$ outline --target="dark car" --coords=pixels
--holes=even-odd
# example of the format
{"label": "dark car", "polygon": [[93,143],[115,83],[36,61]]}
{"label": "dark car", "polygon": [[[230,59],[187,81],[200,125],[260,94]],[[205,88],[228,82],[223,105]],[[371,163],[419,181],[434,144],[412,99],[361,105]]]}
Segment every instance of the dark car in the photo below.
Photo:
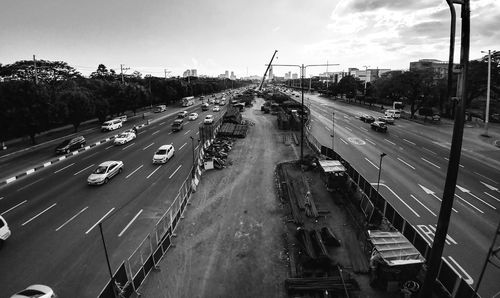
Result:
{"label": "dark car", "polygon": [[56,147],[55,152],[56,150],[56,154],[65,154],[85,146],[86,142],[85,138],[83,136],[79,136],[74,138],[68,139],[64,141]]}
{"label": "dark car", "polygon": [[387,132],[387,126],[385,122],[379,121],[375,121],[371,123],[371,128],[376,131],[385,132]]}
{"label": "dark car", "polygon": [[360,115],[359,119],[366,123],[371,123],[375,121],[375,118],[372,116],[365,114],[361,115]]}
{"label": "dark car", "polygon": [[203,103],[201,106],[202,111],[208,111],[209,109],[209,104],[207,103]]}
{"label": "dark car", "polygon": [[174,121],[172,125],[172,131],[179,131],[183,129],[183,120],[181,119],[178,119],[174,120]]}

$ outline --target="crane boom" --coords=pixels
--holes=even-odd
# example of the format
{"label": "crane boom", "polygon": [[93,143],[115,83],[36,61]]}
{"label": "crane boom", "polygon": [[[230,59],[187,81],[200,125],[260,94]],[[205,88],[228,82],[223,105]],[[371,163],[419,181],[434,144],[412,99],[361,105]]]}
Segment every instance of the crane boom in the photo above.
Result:
{"label": "crane boom", "polygon": [[271,67],[272,62],[275,56],[278,51],[276,49],[268,65],[264,74],[260,85],[258,89],[260,91],[262,87],[266,77],[267,73],[268,72],[270,67]]}

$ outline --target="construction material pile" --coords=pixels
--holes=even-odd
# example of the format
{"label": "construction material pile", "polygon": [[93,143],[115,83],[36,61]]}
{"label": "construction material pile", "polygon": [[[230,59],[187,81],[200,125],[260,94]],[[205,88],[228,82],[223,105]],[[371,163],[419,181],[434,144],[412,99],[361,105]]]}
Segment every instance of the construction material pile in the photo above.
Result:
{"label": "construction material pile", "polygon": [[218,132],[218,136],[221,137],[228,137],[245,138],[248,130],[248,126],[243,124],[225,123],[223,123],[220,128]]}
{"label": "construction material pile", "polygon": [[233,144],[232,140],[228,138],[216,138],[210,146],[205,150],[204,159],[205,162],[213,162],[213,168],[220,169],[224,168],[227,163],[227,159],[229,152],[232,148]]}
{"label": "construction material pile", "polygon": [[323,265],[329,265],[334,263],[333,259],[330,256],[327,249],[327,246],[332,247],[337,247],[341,245],[337,238],[329,228],[327,227],[309,229],[299,228],[297,229],[297,233],[296,237],[299,241],[302,246],[305,253],[305,256],[311,260],[320,260]]}
{"label": "construction material pile", "polygon": [[350,291],[358,289],[359,287],[355,280],[348,273],[342,272],[339,276],[317,277],[289,278],[285,279],[285,285],[288,291],[301,292],[305,291],[309,292],[314,291],[323,292],[327,291],[338,294],[343,295],[346,291]]}

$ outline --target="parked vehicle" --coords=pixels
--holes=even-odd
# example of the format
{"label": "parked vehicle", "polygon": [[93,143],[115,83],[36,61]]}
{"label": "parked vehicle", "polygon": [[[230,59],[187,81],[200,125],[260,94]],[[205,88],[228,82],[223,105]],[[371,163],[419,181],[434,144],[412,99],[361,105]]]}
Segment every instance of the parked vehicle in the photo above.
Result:
{"label": "parked vehicle", "polygon": [[174,121],[172,125],[172,130],[173,132],[182,130],[183,128],[183,119],[178,119],[174,120]]}
{"label": "parked vehicle", "polygon": [[160,163],[165,163],[171,158],[172,158],[175,152],[174,146],[172,144],[168,145],[164,145],[160,146],[158,150],[154,153],[153,160],[152,159],[153,164]]}
{"label": "parked vehicle", "polygon": [[56,154],[66,154],[77,149],[81,148],[85,146],[86,142],[85,138],[83,136],[79,136],[77,137],[65,140],[56,147],[55,150]]}
{"label": "parked vehicle", "polygon": [[189,114],[188,119],[189,120],[196,120],[198,118],[198,114],[193,112],[194,113]]}
{"label": "parked vehicle", "polygon": [[209,104],[207,103],[203,103],[201,106],[202,111],[206,111],[209,110]]}
{"label": "parked vehicle", "polygon": [[396,109],[389,109],[385,111],[385,116],[391,117],[397,119],[399,119],[401,116],[401,111]]}
{"label": "parked vehicle", "polygon": [[0,218],[0,249],[3,245],[4,241],[5,241],[10,237],[11,233],[11,232],[7,223],[3,217],[1,215]]}
{"label": "parked vehicle", "polygon": [[387,116],[382,116],[378,118],[378,121],[385,122],[387,124],[393,124],[395,123],[395,119],[391,117]]}
{"label": "parked vehicle", "polygon": [[177,114],[177,118],[181,119],[185,118],[188,114],[188,112],[186,111],[182,111]]}
{"label": "parked vehicle", "polygon": [[214,116],[212,115],[206,115],[205,119],[204,120],[204,124],[213,124],[214,120]]}
{"label": "parked vehicle", "polygon": [[386,122],[377,121],[375,121],[371,123],[371,128],[376,131],[383,132],[387,132],[387,127],[385,123]]}
{"label": "parked vehicle", "polygon": [[109,180],[119,173],[122,173],[124,165],[122,161],[107,161],[100,164],[88,177],[87,181],[89,185],[99,185],[108,183]]}
{"label": "parked vehicle", "polygon": [[114,120],[110,120],[103,123],[101,127],[101,131],[105,132],[106,131],[110,131],[118,129],[122,127],[122,121],[118,119],[112,119]]}
{"label": "parked vehicle", "polygon": [[11,296],[11,298],[55,298],[57,297],[53,290],[49,287],[44,285],[35,284],[37,285],[32,285],[21,291]]}
{"label": "parked vehicle", "polygon": [[131,141],[136,138],[136,134],[132,131],[130,130],[128,130],[118,135],[114,140],[114,145],[122,145]]}
{"label": "parked vehicle", "polygon": [[166,105],[158,105],[157,107],[156,105],[154,112],[156,113],[160,113],[166,111]]}

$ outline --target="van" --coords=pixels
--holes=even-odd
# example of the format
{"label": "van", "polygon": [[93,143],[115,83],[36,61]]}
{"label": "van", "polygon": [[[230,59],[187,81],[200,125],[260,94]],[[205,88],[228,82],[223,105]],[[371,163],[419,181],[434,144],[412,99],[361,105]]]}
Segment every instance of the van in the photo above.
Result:
{"label": "van", "polygon": [[126,115],[122,115],[115,118],[116,119],[123,121],[121,122],[123,123],[127,121],[127,117]]}
{"label": "van", "polygon": [[1,215],[0,218],[0,249],[3,245],[4,241],[8,239],[10,237],[11,233],[11,232],[7,223],[3,217]]}
{"label": "van", "polygon": [[401,116],[401,112],[402,111],[393,109],[389,109],[385,111],[385,116],[394,118],[395,119],[399,119]]}
{"label": "van", "polygon": [[157,107],[156,105],[154,112],[156,113],[160,113],[166,111],[166,105],[158,105]]}
{"label": "van", "polygon": [[106,131],[110,131],[118,129],[122,127],[122,121],[119,119],[112,119],[114,120],[110,120],[103,123],[101,127],[101,131],[105,132]]}

